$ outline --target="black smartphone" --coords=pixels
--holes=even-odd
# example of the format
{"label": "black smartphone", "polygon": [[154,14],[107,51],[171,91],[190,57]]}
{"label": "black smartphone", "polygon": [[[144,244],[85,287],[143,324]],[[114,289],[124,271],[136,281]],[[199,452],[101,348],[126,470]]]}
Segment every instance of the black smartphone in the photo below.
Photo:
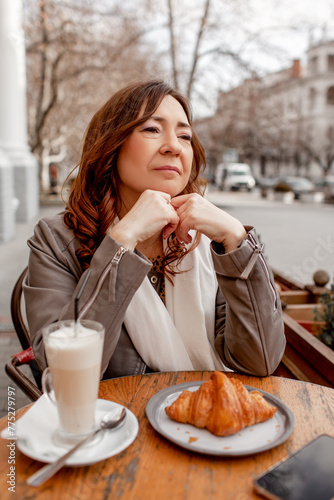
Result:
{"label": "black smartphone", "polygon": [[271,500],[330,500],[334,499],[334,437],[324,434],[319,436],[304,446],[289,457],[276,464],[254,480],[254,488],[257,493]]}

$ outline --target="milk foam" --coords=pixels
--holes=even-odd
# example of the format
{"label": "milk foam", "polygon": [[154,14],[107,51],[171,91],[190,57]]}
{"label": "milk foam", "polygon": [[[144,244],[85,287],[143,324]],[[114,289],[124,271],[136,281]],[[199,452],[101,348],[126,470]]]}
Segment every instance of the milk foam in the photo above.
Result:
{"label": "milk foam", "polygon": [[88,368],[100,363],[103,346],[103,336],[88,328],[84,327],[79,323],[76,327],[77,331],[71,327],[64,327],[49,334],[45,341],[45,347],[48,363],[55,367],[66,370],[76,370]]}

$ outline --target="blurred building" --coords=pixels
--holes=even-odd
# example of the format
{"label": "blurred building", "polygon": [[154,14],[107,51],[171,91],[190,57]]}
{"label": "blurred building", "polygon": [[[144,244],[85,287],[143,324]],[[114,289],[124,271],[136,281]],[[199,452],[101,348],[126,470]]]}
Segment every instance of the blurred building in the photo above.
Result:
{"label": "blurred building", "polygon": [[200,126],[205,144],[212,162],[219,163],[225,150],[237,150],[239,154],[239,161],[249,162],[257,175],[270,175],[294,173],[316,177],[333,171],[334,167],[334,41],[326,41],[310,47],[307,53],[307,62],[304,67],[299,60],[295,60],[290,68],[260,78],[255,76],[246,80],[239,86],[227,92],[219,93],[216,117],[210,119],[211,127],[207,121]]}
{"label": "blurred building", "polygon": [[0,7],[0,147],[0,242],[8,241],[15,235],[15,221],[25,222],[33,219],[38,214],[38,176],[37,163],[28,146],[27,129],[25,54],[24,35],[22,25],[22,0],[0,0]]}

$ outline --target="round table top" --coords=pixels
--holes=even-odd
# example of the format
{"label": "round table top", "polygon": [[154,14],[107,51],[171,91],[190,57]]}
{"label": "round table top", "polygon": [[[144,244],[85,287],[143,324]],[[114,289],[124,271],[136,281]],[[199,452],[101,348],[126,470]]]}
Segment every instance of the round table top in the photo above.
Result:
{"label": "round table top", "polygon": [[[253,479],[277,462],[283,459],[317,436],[325,433],[334,436],[334,390],[323,386],[277,377],[260,378],[232,373],[226,373],[230,377],[238,378],[245,384],[265,391],[281,399],[293,412],[295,419],[293,432],[284,443],[254,455],[238,457],[205,455],[182,448],[162,436],[153,429],[145,413],[146,404],[152,396],[161,390],[176,384],[209,379],[212,372],[167,372],[125,377],[101,382],[99,398],[111,400],[127,407],[138,417],[139,431],[136,439],[126,450],[113,457],[90,466],[69,468],[64,468],[37,489],[27,486],[26,479],[43,465],[25,456],[16,447],[15,454],[15,490],[17,498],[42,499],[95,499],[157,500],[216,499],[246,500],[261,498],[253,490]],[[9,449],[6,440],[0,439],[1,499],[13,498],[5,479],[11,471],[9,461]],[[0,431],[7,426],[7,417],[0,420]],[[27,409],[22,409],[16,415],[17,420]]]}

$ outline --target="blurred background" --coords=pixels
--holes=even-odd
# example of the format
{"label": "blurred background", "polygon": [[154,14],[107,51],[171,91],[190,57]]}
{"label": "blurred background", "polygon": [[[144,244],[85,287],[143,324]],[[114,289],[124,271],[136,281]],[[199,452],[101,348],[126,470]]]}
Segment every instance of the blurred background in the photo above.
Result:
{"label": "blurred background", "polygon": [[[22,0],[22,23],[26,56],[26,80],[28,144],[38,163],[40,193],[55,194],[78,161],[82,138],[90,118],[117,88],[128,82],[144,78],[161,77],[188,96],[192,103],[198,131],[206,149],[208,162],[207,177],[213,180],[217,164],[223,161],[241,161],[249,164],[257,181],[267,177],[270,181],[280,175],[302,175],[316,180],[330,173],[334,155],[334,6],[331,0],[306,1],[286,0],[279,2],[271,0],[101,0]],[[13,0],[18,9],[21,1]]]}

